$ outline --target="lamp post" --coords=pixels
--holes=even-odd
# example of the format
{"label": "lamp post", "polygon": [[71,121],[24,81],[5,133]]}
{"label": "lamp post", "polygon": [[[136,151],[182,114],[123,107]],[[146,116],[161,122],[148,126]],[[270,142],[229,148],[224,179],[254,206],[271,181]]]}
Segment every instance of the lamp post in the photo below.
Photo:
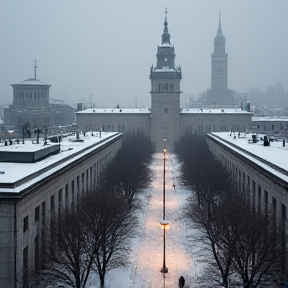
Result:
{"label": "lamp post", "polygon": [[[169,223],[170,222],[165,219],[165,171],[166,153],[167,152],[166,148],[164,148],[163,153],[163,192],[163,219],[160,223],[163,227],[163,265],[160,271],[160,272],[164,273],[168,273],[168,269],[166,266],[166,254],[165,256],[166,250],[166,226],[168,229]],[[164,143],[165,145],[165,140],[167,139],[164,139]]]}

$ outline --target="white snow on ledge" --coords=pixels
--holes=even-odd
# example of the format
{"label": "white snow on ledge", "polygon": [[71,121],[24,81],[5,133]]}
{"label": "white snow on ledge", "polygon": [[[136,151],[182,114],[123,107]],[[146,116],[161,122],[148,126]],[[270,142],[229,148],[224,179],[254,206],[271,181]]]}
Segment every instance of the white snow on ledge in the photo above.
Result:
{"label": "white snow on ledge", "polygon": [[[241,134],[238,138],[238,132],[233,133],[227,132],[214,132],[207,135],[209,135],[226,146],[230,149],[238,153],[244,157],[248,159],[264,169],[264,170],[268,171],[284,181],[288,182],[288,176],[276,169],[272,168],[274,164],[284,170],[288,171],[288,163],[287,159],[288,155],[288,143],[286,142],[284,148],[282,139],[279,141],[270,141],[270,146],[264,146],[261,138],[263,139],[265,135],[256,135],[259,141],[256,143],[252,143],[252,134],[254,133],[245,134],[246,136]],[[259,158],[263,159],[264,161],[259,160]],[[269,164],[265,163],[266,160]]]}
{"label": "white snow on ledge", "polygon": [[145,114],[150,113],[150,110],[147,108],[90,108],[88,109],[76,112],[77,114],[94,113],[103,113],[101,114],[109,113],[118,114],[116,113],[123,114]]}

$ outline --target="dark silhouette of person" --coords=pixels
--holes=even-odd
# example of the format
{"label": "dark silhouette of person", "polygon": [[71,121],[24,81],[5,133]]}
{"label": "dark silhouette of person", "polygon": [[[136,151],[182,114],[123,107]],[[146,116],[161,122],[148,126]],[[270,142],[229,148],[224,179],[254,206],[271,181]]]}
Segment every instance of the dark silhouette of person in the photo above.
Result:
{"label": "dark silhouette of person", "polygon": [[185,280],[183,276],[180,276],[179,281],[179,288],[183,288],[185,284]]}

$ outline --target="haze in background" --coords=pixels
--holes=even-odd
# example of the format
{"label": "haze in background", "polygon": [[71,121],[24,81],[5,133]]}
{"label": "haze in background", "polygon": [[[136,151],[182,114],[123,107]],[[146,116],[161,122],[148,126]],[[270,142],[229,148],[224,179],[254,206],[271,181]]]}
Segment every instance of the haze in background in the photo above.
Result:
{"label": "haze in background", "polygon": [[81,0],[11,0],[0,2],[0,104],[12,103],[12,88],[9,84],[15,84],[34,76],[34,62],[37,58],[37,78],[44,83],[52,85],[50,89],[50,98],[62,99],[71,105],[78,102],[95,103],[97,107],[114,107],[118,104],[122,107],[150,107],[150,82],[149,78],[150,66],[156,64],[157,45],[160,44],[165,14],[165,6],[168,10],[168,27],[172,43],[175,47],[176,57],[176,65],[182,65],[182,107],[189,99],[189,95],[196,97],[211,86],[211,55],[214,46],[213,42],[218,28],[219,10],[221,10],[222,30],[226,40],[226,50],[228,57],[229,88],[241,93],[258,86],[265,90],[267,85],[283,82],[285,93],[288,89],[288,0],[243,0],[239,1],[223,0],[165,0],[122,0]]}

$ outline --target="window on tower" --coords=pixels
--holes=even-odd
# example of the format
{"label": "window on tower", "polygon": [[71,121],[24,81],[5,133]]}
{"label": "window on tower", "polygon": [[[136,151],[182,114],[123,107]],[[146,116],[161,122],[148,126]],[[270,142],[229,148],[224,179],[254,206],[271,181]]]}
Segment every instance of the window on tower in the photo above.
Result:
{"label": "window on tower", "polygon": [[164,113],[168,113],[168,108],[164,108]]}

